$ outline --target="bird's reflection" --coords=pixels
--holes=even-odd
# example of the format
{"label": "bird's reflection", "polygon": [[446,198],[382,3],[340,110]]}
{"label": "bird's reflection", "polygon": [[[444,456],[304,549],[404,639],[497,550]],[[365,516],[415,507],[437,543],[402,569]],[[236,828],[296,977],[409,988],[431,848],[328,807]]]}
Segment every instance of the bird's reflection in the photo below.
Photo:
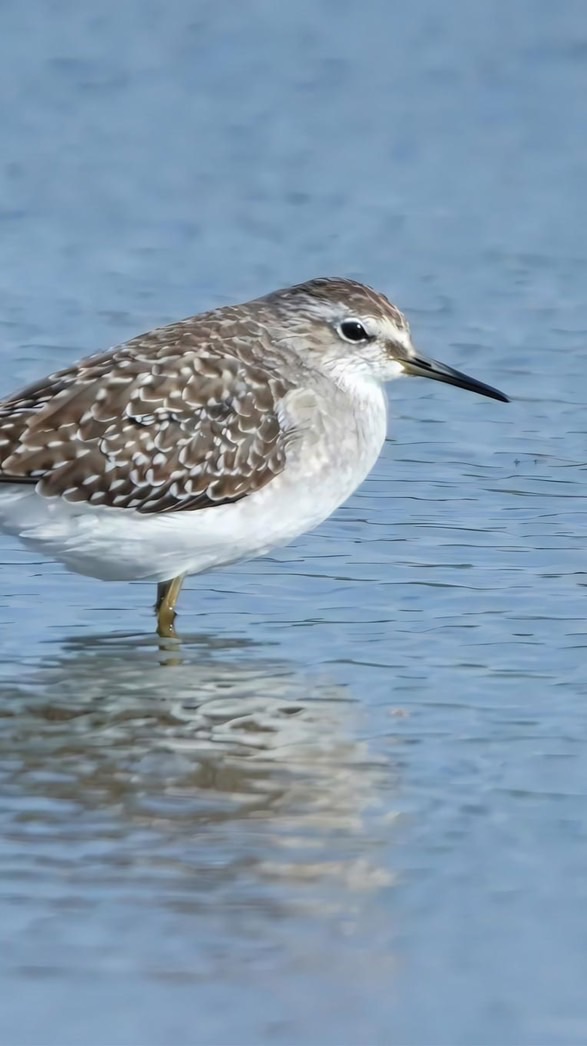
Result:
{"label": "bird's reflection", "polygon": [[379,862],[381,830],[379,801],[390,784],[390,773],[361,740],[361,709],[347,688],[299,673],[299,667],[260,655],[250,643],[198,636],[182,643],[181,651],[142,637],[72,639],[15,683],[5,676],[0,685],[0,790],[8,800],[9,835],[25,863],[38,861],[40,839],[80,891],[105,884],[129,879],[159,903],[191,909],[209,901],[210,891],[229,891],[231,904],[246,895],[246,905],[277,905],[282,913],[291,904],[335,903],[330,891],[335,884],[346,896],[387,885],[391,876]]}

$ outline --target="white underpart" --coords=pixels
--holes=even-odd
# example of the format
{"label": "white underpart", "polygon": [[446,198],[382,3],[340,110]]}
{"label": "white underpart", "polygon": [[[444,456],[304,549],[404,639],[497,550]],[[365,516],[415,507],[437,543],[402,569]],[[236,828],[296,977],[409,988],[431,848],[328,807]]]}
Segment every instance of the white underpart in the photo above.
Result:
{"label": "white underpart", "polygon": [[389,368],[387,372],[386,380],[393,380],[400,377],[405,374],[404,366],[401,362],[394,360],[390,360],[387,366]]}
{"label": "white underpart", "polygon": [[[106,580],[166,580],[183,573],[197,573],[268,552],[321,523],[359,487],[379,456],[386,434],[386,401],[382,387],[370,378],[351,369],[333,381],[323,378],[310,387],[290,393],[282,403],[283,417],[295,430],[284,471],[263,489],[233,504],[198,510],[146,515],[130,510],[87,505],[39,495],[34,488],[22,485],[0,485],[0,528],[20,538],[28,546],[59,561],[76,572]],[[388,376],[400,376],[401,364],[392,364],[398,371]]]}

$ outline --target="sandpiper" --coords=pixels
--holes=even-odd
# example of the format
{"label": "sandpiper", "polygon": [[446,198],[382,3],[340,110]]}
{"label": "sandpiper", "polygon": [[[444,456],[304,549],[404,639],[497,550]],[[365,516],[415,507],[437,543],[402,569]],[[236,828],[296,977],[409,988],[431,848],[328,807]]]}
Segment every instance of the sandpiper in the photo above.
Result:
{"label": "sandpiper", "polygon": [[157,583],[157,622],[160,635],[173,635],[176,602],[185,576],[264,554],[323,522],[363,481],[380,455],[386,433],[386,400],[382,384],[403,374],[433,378],[507,403],[506,395],[415,350],[404,315],[383,295],[349,278],[317,278],[240,305],[223,307],[154,330],[48,376],[0,403],[0,528],[76,572],[105,580],[152,580]]}

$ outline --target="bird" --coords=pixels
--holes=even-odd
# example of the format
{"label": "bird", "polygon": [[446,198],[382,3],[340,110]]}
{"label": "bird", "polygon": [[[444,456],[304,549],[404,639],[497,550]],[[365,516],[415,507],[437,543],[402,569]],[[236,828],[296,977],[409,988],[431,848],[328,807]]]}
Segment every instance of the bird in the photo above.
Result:
{"label": "bird", "polygon": [[385,295],[349,277],[317,277],[238,305],[226,305],[155,329],[49,375],[0,401],[0,529],[75,572],[106,581],[151,581],[157,585],[156,626],[159,636],[175,637],[176,605],[184,577],[266,554],[323,522],[361,485],[379,457],[388,431],[385,383],[404,374],[437,380],[507,403],[504,393],[422,354],[415,348],[406,317]]}

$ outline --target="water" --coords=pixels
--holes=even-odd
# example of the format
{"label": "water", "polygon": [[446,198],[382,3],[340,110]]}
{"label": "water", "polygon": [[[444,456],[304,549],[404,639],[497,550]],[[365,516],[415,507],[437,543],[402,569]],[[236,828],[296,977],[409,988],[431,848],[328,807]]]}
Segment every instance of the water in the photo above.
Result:
{"label": "water", "polygon": [[369,482],[325,526],[271,557],[188,583],[181,604],[182,649],[159,647],[151,637],[150,586],[101,585],[63,572],[3,539],[0,548],[0,1042],[8,1044],[365,1044],[582,1044],[587,1042],[587,717],[585,349],[587,31],[582,0],[511,0],[356,4],[342,0],[212,2],[7,0],[0,6],[0,341],[3,391],[161,322],[321,273],[347,273],[385,289],[407,311],[421,349],[504,389],[514,400],[508,407],[427,382],[394,384],[389,442]]}

